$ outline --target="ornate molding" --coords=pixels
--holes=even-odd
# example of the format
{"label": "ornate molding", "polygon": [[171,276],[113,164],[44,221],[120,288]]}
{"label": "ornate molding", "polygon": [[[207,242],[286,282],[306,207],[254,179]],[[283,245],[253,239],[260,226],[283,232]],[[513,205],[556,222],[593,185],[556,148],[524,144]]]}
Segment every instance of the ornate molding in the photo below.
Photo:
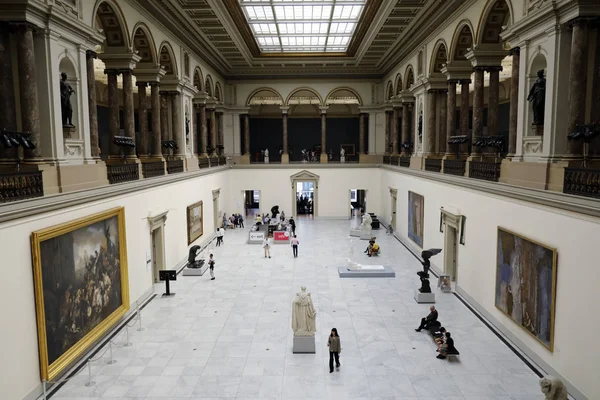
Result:
{"label": "ornate molding", "polygon": [[543,147],[543,136],[527,136],[523,138],[523,152],[526,154],[534,154],[538,155],[542,153]]}
{"label": "ornate molding", "polygon": [[212,193],[213,201],[219,198],[220,194],[220,188],[218,189],[212,190]]}

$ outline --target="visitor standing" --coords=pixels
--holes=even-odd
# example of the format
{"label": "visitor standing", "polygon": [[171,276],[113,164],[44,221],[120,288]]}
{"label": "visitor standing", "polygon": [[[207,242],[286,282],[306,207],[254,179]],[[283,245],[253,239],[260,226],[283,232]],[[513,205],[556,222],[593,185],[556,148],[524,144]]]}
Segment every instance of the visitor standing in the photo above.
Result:
{"label": "visitor standing", "polygon": [[297,235],[294,235],[291,241],[291,245],[293,250],[293,256],[296,257],[298,256],[298,249],[299,241],[296,236]]}
{"label": "visitor standing", "polygon": [[271,258],[270,251],[270,249],[272,241],[272,235],[270,232],[267,237],[263,240],[263,245],[265,258]]}
{"label": "visitor standing", "polygon": [[242,228],[244,228],[244,220],[241,214],[238,215],[239,221],[238,219],[239,225]]}
{"label": "visitor standing", "polygon": [[341,344],[339,335],[336,328],[332,328],[330,335],[328,339],[329,355],[330,353],[329,361],[329,365],[330,373],[334,372],[333,366],[333,362],[335,357],[336,369],[339,369],[340,365],[339,359],[339,355],[341,351]]}
{"label": "visitor standing", "polygon": [[219,228],[218,230],[217,228],[216,237],[217,239],[216,246],[220,246],[223,242],[223,238],[224,234],[223,232],[224,230],[223,228]]}
{"label": "visitor standing", "polygon": [[208,263],[211,277],[211,280],[215,280],[214,271],[215,259],[214,261],[213,254],[210,254]]}
{"label": "visitor standing", "polygon": [[296,225],[294,220],[293,217],[290,217],[289,222],[290,227],[291,225],[292,230],[292,234],[295,235],[295,233]]}

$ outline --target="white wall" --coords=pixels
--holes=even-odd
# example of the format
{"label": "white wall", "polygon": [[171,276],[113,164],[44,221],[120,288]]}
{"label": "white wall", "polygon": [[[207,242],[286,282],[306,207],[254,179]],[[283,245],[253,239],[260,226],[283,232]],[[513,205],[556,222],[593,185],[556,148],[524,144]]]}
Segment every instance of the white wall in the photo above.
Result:
{"label": "white wall", "polygon": [[313,168],[279,168],[275,167],[271,169],[232,169],[231,186],[232,201],[230,205],[231,209],[228,213],[237,212],[243,213],[242,190],[261,190],[260,206],[261,212],[268,213],[275,204],[289,216],[292,210],[292,193],[290,176],[305,169],[320,177],[319,181],[317,205],[317,217],[349,217],[349,189],[367,189],[367,211],[378,214],[380,210],[379,169],[375,168]]}
{"label": "white wall", "polygon": [[3,257],[2,264],[5,272],[0,293],[2,328],[0,332],[0,342],[3,343],[0,359],[5,360],[0,365],[0,399],[21,399],[37,388],[40,381],[30,239],[31,232],[118,207],[125,207],[125,214],[130,294],[132,304],[152,287],[152,273],[146,270],[146,252],[151,249],[150,228],[147,218],[149,214],[155,215],[168,210],[165,232],[166,267],[171,268],[187,257],[186,206],[201,200],[204,202],[204,234],[196,243],[201,243],[214,232],[212,190],[221,188],[221,199],[228,198],[228,170],[198,178],[122,196],[68,208],[55,212],[0,224],[0,253]]}
{"label": "white wall", "polygon": [[[408,190],[424,195],[424,248],[443,248],[443,233],[439,233],[440,207],[454,207],[466,216],[465,245],[458,245],[458,273],[457,284],[495,319],[501,324],[501,328],[515,336],[527,347],[590,398],[598,398],[600,369],[598,362],[597,333],[600,328],[600,319],[593,301],[600,287],[599,265],[596,250],[600,229],[600,220],[594,220],[566,211],[562,212],[544,207],[482,193],[382,169],[381,173],[382,213],[387,221],[390,214],[390,198],[387,188],[397,188],[397,231],[408,242],[413,243],[408,237]],[[496,266],[497,232],[499,226],[557,249],[558,255],[554,353],[550,352],[534,338],[495,307],[494,296]],[[440,254],[431,261],[442,269],[444,255]]]}

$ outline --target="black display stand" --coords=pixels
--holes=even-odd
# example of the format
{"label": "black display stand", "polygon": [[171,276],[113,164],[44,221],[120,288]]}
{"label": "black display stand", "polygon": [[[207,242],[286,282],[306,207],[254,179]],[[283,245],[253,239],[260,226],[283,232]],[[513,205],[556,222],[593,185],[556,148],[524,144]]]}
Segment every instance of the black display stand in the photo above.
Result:
{"label": "black display stand", "polygon": [[177,280],[177,274],[176,270],[163,270],[159,271],[159,280],[164,281],[165,281],[166,292],[161,296],[171,296],[175,295],[175,293],[171,293],[170,290],[170,283],[171,279],[173,281]]}

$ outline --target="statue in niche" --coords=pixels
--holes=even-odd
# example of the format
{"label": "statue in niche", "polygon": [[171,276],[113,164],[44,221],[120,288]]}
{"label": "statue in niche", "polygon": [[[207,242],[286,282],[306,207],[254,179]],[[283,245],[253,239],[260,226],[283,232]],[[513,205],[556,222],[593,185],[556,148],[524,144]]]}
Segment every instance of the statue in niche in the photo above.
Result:
{"label": "statue in niche", "polygon": [[190,125],[190,121],[188,117],[186,115],[185,120],[186,138],[186,143],[189,143]]}
{"label": "statue in niche", "polygon": [[568,400],[568,394],[566,389],[563,383],[558,379],[554,377],[550,376],[542,377],[539,382],[541,390],[545,396],[545,400]]}
{"label": "statue in niche", "polygon": [[418,135],[419,141],[422,141],[422,136],[423,118],[423,113],[424,112],[420,111],[418,121]]}
{"label": "statue in niche", "polygon": [[61,102],[62,122],[64,127],[74,127],[72,120],[73,109],[71,103],[70,98],[71,94],[75,92],[67,81],[67,74],[63,72],[61,75],[60,88]]}
{"label": "statue in niche", "polygon": [[533,121],[532,125],[544,125],[545,94],[546,96],[546,79],[544,76],[544,69],[537,71],[537,78],[529,93],[527,100],[532,103],[533,113]]}
{"label": "statue in niche", "polygon": [[316,311],[315,311],[310,293],[306,293],[306,287],[302,286],[300,291],[296,296],[292,303],[292,328],[295,336],[314,336],[316,331]]}

